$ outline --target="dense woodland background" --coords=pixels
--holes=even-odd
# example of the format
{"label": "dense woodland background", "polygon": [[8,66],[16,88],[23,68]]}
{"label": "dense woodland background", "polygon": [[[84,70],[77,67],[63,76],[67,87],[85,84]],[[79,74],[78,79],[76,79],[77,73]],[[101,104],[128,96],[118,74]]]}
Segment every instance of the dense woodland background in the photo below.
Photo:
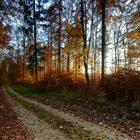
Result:
{"label": "dense woodland background", "polygon": [[112,101],[134,102],[136,106],[140,106],[140,5],[139,0],[0,0],[0,85],[22,84],[33,87],[46,92],[68,92],[72,94],[78,94],[83,97],[90,97],[97,94]]}

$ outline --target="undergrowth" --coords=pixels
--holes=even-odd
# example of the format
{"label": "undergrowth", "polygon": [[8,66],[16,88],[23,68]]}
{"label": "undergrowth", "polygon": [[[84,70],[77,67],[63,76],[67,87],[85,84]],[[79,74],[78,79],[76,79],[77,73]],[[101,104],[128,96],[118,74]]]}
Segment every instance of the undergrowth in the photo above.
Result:
{"label": "undergrowth", "polygon": [[114,74],[113,74],[105,76],[104,82],[99,82],[97,89],[102,89],[106,95],[107,99],[111,101],[116,103],[120,103],[125,104],[126,102],[126,105],[131,105],[136,102],[140,102],[140,73],[139,71],[129,70],[123,70],[123,69]]}
{"label": "undergrowth", "polygon": [[138,71],[122,69],[117,72],[113,74],[107,75],[105,75],[104,80],[105,81],[103,81],[99,79],[94,81],[92,79],[90,82],[90,86],[87,86],[86,82],[85,82],[84,78],[78,78],[76,79],[72,73],[59,72],[53,71],[46,73],[45,77],[41,80],[39,81],[38,85],[33,85],[29,87],[25,88],[25,86],[13,86],[14,89],[18,91],[22,94],[29,96],[39,96],[44,98],[47,99],[59,100],[74,104],[78,104],[82,105],[87,104],[95,104],[103,106],[106,105],[116,106],[120,107],[124,107],[131,111],[135,110],[136,112],[140,112],[139,110],[140,94],[140,72]]}

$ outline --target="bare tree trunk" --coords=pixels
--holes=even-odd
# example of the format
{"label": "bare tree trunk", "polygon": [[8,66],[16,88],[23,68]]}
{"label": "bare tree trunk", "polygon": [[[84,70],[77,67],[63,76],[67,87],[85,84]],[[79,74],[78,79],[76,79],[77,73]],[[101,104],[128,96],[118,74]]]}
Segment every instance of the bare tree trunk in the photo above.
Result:
{"label": "bare tree trunk", "polygon": [[[97,49],[97,27],[96,27],[96,31],[95,31],[95,47],[94,47],[94,81],[96,80],[96,49]],[[97,22],[98,22],[98,19],[97,19]],[[97,17],[98,18],[98,17]]]}
{"label": "bare tree trunk", "polygon": [[67,72],[71,71],[70,70],[70,53],[68,51],[67,56]]}
{"label": "bare tree trunk", "polygon": [[[89,52],[92,48],[94,50],[95,46],[95,42],[94,44],[95,41],[94,38],[93,25],[93,19],[95,10],[93,1],[92,3],[92,9],[91,22],[90,31],[89,44]],[[91,81],[93,78],[93,67],[94,69],[93,62],[93,58],[92,56],[91,63]],[[94,51],[93,52],[94,54]],[[88,54],[89,56],[89,53]]]}
{"label": "bare tree trunk", "polygon": [[104,83],[105,69],[105,49],[106,45],[105,36],[106,31],[104,30],[106,30],[105,21],[105,15],[106,11],[105,13],[106,5],[106,0],[102,0],[102,61],[101,74],[101,78]]}
{"label": "bare tree trunk", "polygon": [[22,69],[23,69],[22,72],[23,70],[22,75],[22,82],[25,83],[25,39],[24,30],[23,33],[23,60],[22,64],[23,62]]}
{"label": "bare tree trunk", "polygon": [[61,22],[61,12],[62,0],[59,0],[59,34],[58,47],[58,69],[61,70],[61,25],[62,27]]}
{"label": "bare tree trunk", "polygon": [[17,51],[17,72],[16,77],[17,75],[16,79],[16,82],[20,81],[19,80],[19,48]]}
{"label": "bare tree trunk", "polygon": [[36,8],[35,4],[35,0],[32,2],[34,2],[33,5],[33,12],[34,26],[34,48],[35,62],[35,81],[37,85],[38,81],[38,66],[37,53],[37,43],[36,38],[37,40],[36,33],[37,35],[36,28],[36,13],[35,9],[36,11],[35,6]]}
{"label": "bare tree trunk", "polygon": [[[128,69],[131,70],[131,62],[132,60],[129,56],[128,58]],[[125,16],[125,20],[126,24],[125,23],[126,27],[125,25],[126,29],[127,34],[128,33],[128,29],[127,20]],[[130,45],[130,41],[128,37],[127,40],[127,50]],[[132,53],[129,51],[131,50],[127,51],[128,54]]]}
{"label": "bare tree trunk", "polygon": [[123,46],[124,52],[123,50],[124,58],[124,63],[125,67],[124,65],[125,69],[125,73],[126,73],[127,63],[127,58],[126,53],[127,55],[126,50],[126,46],[123,38]]}
{"label": "bare tree trunk", "polygon": [[[83,46],[83,50],[84,52],[87,47],[86,33],[85,29],[86,25],[85,21],[83,20],[87,18],[85,16],[87,15],[83,12],[85,12],[83,2],[83,0],[81,0],[81,23],[82,27],[83,39],[83,44],[84,42]],[[83,57],[84,61],[85,75],[86,81],[88,85],[90,84],[89,80],[88,67],[87,60],[88,60],[87,56],[88,58],[88,55],[84,55]]]}

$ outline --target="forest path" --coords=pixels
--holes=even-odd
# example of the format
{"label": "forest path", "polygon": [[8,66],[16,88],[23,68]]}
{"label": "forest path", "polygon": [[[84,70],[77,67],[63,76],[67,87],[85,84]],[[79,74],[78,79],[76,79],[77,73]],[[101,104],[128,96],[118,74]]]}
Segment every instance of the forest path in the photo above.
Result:
{"label": "forest path", "polygon": [[[4,92],[8,100],[17,114],[19,115],[19,118],[27,129],[31,132],[32,132],[34,136],[34,140],[70,140],[70,138],[69,138],[62,132],[57,129],[55,129],[49,124],[40,119],[30,111],[23,107],[20,103],[16,101],[12,98],[6,93],[5,89],[4,88]],[[9,140],[8,138],[7,140]]]}
{"label": "forest path", "polygon": [[[43,104],[29,99],[23,97],[14,91],[10,88],[8,88],[13,95],[17,98],[27,102],[30,103],[34,104],[44,109],[60,119],[61,118],[67,122],[69,122],[75,126],[75,127],[79,126],[83,128],[87,131],[90,131],[98,135],[100,140],[132,140],[132,138],[131,138],[126,135],[124,135],[115,130],[109,129],[94,123],[91,123],[77,117],[76,117],[69,113],[65,113],[59,110],[55,109],[54,109]],[[49,138],[47,138],[46,134],[49,135],[51,134],[51,136],[49,139],[50,140],[56,139],[57,140],[62,139],[60,140],[65,140],[69,139],[66,135],[62,134],[61,130],[60,132],[52,129],[50,125],[46,124],[47,123],[43,121],[38,119],[34,114],[23,107],[8,96],[9,100],[13,103],[16,111],[17,112],[22,116],[21,118],[26,127],[31,127],[28,129],[33,129],[33,130],[35,133],[35,135],[39,136],[37,140],[46,140]],[[72,139],[79,140],[86,140],[93,139],[93,137],[85,139],[81,138],[78,139],[73,137]],[[58,126],[58,128],[62,129],[66,126]],[[40,139],[41,136],[39,135],[42,135],[42,139]],[[41,126],[42,128],[42,129],[40,128]],[[45,137],[46,135],[46,138],[43,137]],[[49,125],[49,129],[48,127]],[[45,129],[46,128],[48,129]],[[42,130],[39,130],[40,129]]]}
{"label": "forest path", "polygon": [[21,120],[19,119],[19,115],[14,111],[13,107],[8,100],[4,94],[3,89],[2,91],[2,87],[0,87],[0,140],[33,140],[34,137],[32,133],[26,129],[26,128],[23,124]]}

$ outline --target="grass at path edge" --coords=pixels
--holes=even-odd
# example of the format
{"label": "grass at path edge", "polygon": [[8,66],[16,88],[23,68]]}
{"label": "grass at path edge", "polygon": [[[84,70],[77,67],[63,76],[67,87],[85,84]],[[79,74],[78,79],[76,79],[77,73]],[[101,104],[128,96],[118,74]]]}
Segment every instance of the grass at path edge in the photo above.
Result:
{"label": "grass at path edge", "polygon": [[52,113],[39,106],[34,103],[32,103],[28,101],[18,97],[14,94],[7,88],[6,89],[6,93],[10,96],[15,100],[18,102],[27,109],[31,111],[41,119],[44,119],[42,120],[46,121],[50,124],[55,128],[57,128],[63,131],[69,136],[73,139],[75,140],[79,139],[77,140],[103,140],[103,139],[102,135],[98,134],[93,134],[93,132],[89,131],[82,126],[78,124],[71,122],[59,117],[60,116],[55,115]]}

